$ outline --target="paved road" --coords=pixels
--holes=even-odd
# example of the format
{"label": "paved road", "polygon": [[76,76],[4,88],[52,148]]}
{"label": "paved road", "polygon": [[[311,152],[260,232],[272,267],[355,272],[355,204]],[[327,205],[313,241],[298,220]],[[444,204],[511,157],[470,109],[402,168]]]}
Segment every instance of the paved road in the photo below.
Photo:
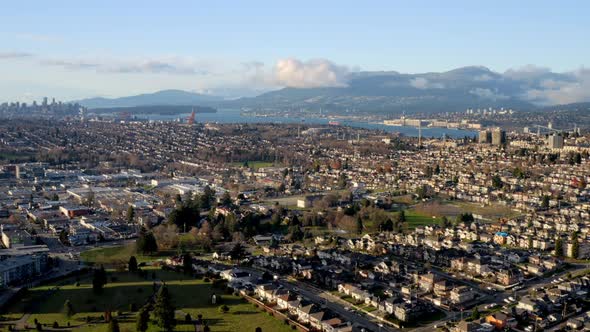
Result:
{"label": "paved road", "polygon": [[[286,289],[302,295],[317,304],[322,305],[340,315],[340,316],[353,323],[353,326],[359,331],[358,327],[362,326],[367,329],[364,331],[387,332],[395,332],[400,330],[384,325],[374,319],[353,311],[351,311],[351,304],[338,298],[339,301],[334,301],[328,296],[333,296],[333,295],[300,282],[299,281],[296,285],[284,279],[279,279],[278,282]],[[256,269],[245,267],[239,267],[240,269],[248,272],[256,276],[261,276],[263,273]]]}
{"label": "paved road", "polygon": [[399,330],[380,322],[374,318],[370,318],[360,313],[355,312],[356,309],[352,308],[351,304],[328,292],[310,286],[301,282],[293,282],[293,283],[283,280],[278,281],[286,288],[292,289],[297,288],[297,292],[309,298],[313,301],[324,305],[348,320],[352,322],[356,322],[368,328],[372,331],[399,331]]}

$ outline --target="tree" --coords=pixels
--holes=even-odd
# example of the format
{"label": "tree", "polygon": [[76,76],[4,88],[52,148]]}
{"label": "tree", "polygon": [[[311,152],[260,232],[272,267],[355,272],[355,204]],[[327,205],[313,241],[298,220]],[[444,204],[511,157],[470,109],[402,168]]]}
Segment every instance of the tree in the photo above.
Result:
{"label": "tree", "polygon": [[107,275],[105,270],[103,266],[102,265],[100,269],[95,269],[94,272],[92,283],[93,287],[93,291],[97,294],[103,293],[102,292],[103,288],[107,283]]}
{"label": "tree", "polygon": [[303,239],[304,237],[304,233],[301,228],[300,226],[290,226],[288,230],[288,238],[292,241],[299,241]]}
{"label": "tree", "polygon": [[578,238],[576,233],[573,233],[571,237],[572,246],[571,257],[575,259],[577,259],[579,256],[579,243]]}
{"label": "tree", "polygon": [[504,185],[502,180],[501,180],[500,176],[496,175],[495,174],[492,178],[492,187],[496,189],[501,189],[503,186]]}
{"label": "tree", "polygon": [[141,227],[139,235],[136,241],[136,248],[137,252],[145,254],[151,254],[157,251],[158,249],[157,241],[152,232],[148,232],[145,228]]}
{"label": "tree", "polygon": [[407,221],[406,220],[405,211],[403,210],[401,210],[398,216],[398,218],[399,222],[403,223]]}
{"label": "tree", "polygon": [[116,318],[114,318],[110,320],[107,331],[110,332],[120,332],[120,330],[118,322]]}
{"label": "tree", "polygon": [[188,275],[192,274],[193,270],[192,261],[192,257],[190,253],[185,253],[183,256],[183,269],[184,273]]}
{"label": "tree", "polygon": [[358,234],[362,234],[363,228],[363,222],[361,216],[359,215],[356,220],[356,231]]}
{"label": "tree", "polygon": [[148,327],[149,319],[149,311],[147,307],[148,306],[143,306],[139,311],[137,315],[136,322],[136,331],[139,332],[143,332],[147,331]]}
{"label": "tree", "polygon": [[560,236],[556,239],[555,246],[555,256],[560,257],[563,255],[563,242]]}
{"label": "tree", "polygon": [[71,300],[66,300],[64,303],[63,309],[63,313],[67,318],[71,318],[75,313],[73,307],[73,306],[70,301]]}
{"label": "tree", "polygon": [[135,256],[131,256],[128,263],[128,270],[131,272],[137,272],[138,266],[137,260]]}
{"label": "tree", "polygon": [[135,215],[135,211],[133,207],[133,206],[130,205],[128,208],[126,218],[127,216],[127,221],[128,223],[132,223],[134,220]]}
{"label": "tree", "polygon": [[230,251],[229,254],[232,259],[238,261],[245,257],[245,249],[241,243],[240,242],[236,242]]}
{"label": "tree", "polygon": [[441,223],[444,228],[449,228],[451,226],[451,222],[449,220],[446,216],[443,216],[441,219]]}
{"label": "tree", "polygon": [[157,294],[155,302],[153,311],[156,322],[159,327],[165,331],[173,331],[175,324],[175,308],[172,303],[167,287],[164,285],[160,287],[160,288]]}
{"label": "tree", "polygon": [[177,247],[179,243],[178,228],[175,224],[169,224],[167,225],[160,225],[154,228],[153,232],[156,242],[158,248],[160,249],[167,250],[172,249]]}
{"label": "tree", "polygon": [[87,206],[88,207],[92,207],[94,203],[95,195],[92,189],[90,188],[91,189],[87,192],[83,201],[83,205]]}
{"label": "tree", "polygon": [[229,191],[225,191],[223,195],[221,200],[221,204],[224,206],[231,206],[232,204],[232,200]]}
{"label": "tree", "polygon": [[480,314],[477,307],[475,307],[472,312],[471,317],[472,320],[476,320],[480,318]]}
{"label": "tree", "polygon": [[541,206],[544,210],[545,209],[549,208],[550,201],[550,197],[547,195],[543,195],[542,198]]}
{"label": "tree", "polygon": [[394,230],[394,225],[393,221],[389,218],[379,226],[381,231],[386,231],[390,232]]}

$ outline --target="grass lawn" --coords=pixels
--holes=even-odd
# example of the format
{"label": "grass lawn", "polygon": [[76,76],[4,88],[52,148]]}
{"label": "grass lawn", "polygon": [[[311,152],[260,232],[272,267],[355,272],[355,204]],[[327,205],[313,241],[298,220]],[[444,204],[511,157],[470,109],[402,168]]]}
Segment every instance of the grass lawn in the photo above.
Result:
{"label": "grass lawn", "polygon": [[[257,170],[260,168],[269,167],[273,167],[274,163],[273,162],[255,161],[248,161],[248,167],[253,168],[251,169]],[[240,167],[244,166],[245,162],[235,162],[230,164],[235,167]]]}
{"label": "grass lawn", "polygon": [[[153,289],[153,281],[150,274],[147,280],[129,272],[112,272],[102,294],[93,294],[90,275],[79,280],[79,287],[74,280],[56,289],[55,285],[33,288],[14,305],[7,310],[10,317],[18,317],[19,313],[27,312],[31,314],[26,321],[32,326],[36,318],[40,323],[52,325],[55,320],[61,326],[71,325],[73,331],[106,331],[107,325],[99,318],[107,310],[114,312],[121,311],[120,322],[121,331],[135,331],[135,311],[130,311],[130,305],[135,304],[138,308],[151,296]],[[193,318],[201,314],[213,331],[254,331],[256,327],[260,327],[265,331],[274,331],[281,332],[292,331],[283,322],[260,311],[251,304],[239,297],[225,294],[222,290],[213,288],[210,283],[190,278],[176,272],[155,270],[156,279],[165,281],[169,289],[173,302],[177,309],[177,319],[179,323],[175,331],[194,331],[194,327],[184,323],[184,314],[189,313]],[[209,300],[212,294],[221,295],[222,303],[228,305],[230,312],[223,314],[218,311],[219,304],[213,306]],[[69,319],[62,312],[63,305],[66,300],[70,300],[76,314]],[[151,323],[149,331],[158,331],[158,327]],[[87,317],[92,317],[91,322],[87,324]],[[112,277],[117,279],[110,283]]]}
{"label": "grass lawn", "polygon": [[4,152],[0,152],[0,160],[8,161],[13,162],[19,162],[28,161],[33,157],[35,156],[35,153],[29,152],[6,152],[2,151]]}
{"label": "grass lawn", "polygon": [[492,221],[496,221],[500,218],[508,218],[517,216],[520,214],[509,207],[498,203],[493,203],[489,205],[484,205],[476,203],[454,200],[436,199],[434,200],[414,205],[412,210],[425,215],[434,215],[439,217],[446,216],[451,220],[461,213],[467,213],[467,212],[480,215]]}
{"label": "grass lawn", "polygon": [[413,229],[417,227],[422,226],[436,224],[440,224],[441,218],[436,216],[435,215],[434,219],[432,215],[427,215],[417,212],[413,210],[405,210],[406,224],[407,229]]}
{"label": "grass lawn", "polygon": [[154,261],[164,257],[169,257],[171,253],[169,252],[160,252],[153,255],[143,255],[136,253],[134,243],[122,246],[104,247],[92,249],[81,253],[80,257],[84,262],[91,263],[98,265],[127,264],[130,256],[136,256],[138,263]]}

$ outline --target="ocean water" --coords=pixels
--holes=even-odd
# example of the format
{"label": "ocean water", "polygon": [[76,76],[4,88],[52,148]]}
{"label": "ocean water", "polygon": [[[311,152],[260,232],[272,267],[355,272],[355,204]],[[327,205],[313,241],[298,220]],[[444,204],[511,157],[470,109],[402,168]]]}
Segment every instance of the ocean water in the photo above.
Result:
{"label": "ocean water", "polygon": [[[254,116],[242,115],[242,111],[238,109],[220,109],[215,113],[197,113],[195,117],[195,122],[208,123],[294,123],[317,124],[328,124],[330,119],[315,117],[307,117],[303,118],[299,117],[277,116]],[[341,125],[360,128],[380,130],[395,133],[400,133],[406,136],[417,137],[419,133],[418,128],[409,126],[388,126],[381,124],[361,121],[347,120],[337,120]],[[422,128],[422,136],[439,138],[445,135],[452,138],[461,138],[467,136],[472,137],[476,135],[475,131],[459,129],[437,128]],[[173,121],[179,119],[185,121],[190,114],[185,114],[168,115],[164,114],[136,114],[135,117],[142,120],[167,121]]]}

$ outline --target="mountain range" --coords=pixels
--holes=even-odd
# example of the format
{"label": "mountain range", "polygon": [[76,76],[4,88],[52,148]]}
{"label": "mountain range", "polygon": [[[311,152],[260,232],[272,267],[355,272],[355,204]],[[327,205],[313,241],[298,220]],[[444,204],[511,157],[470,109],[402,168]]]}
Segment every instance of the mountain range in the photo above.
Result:
{"label": "mountain range", "polygon": [[180,90],[162,90],[162,91],[118,98],[108,98],[100,97],[84,99],[75,101],[81,105],[91,109],[144,106],[167,105],[204,105],[209,103],[223,101],[222,97],[213,96]]}
{"label": "mountain range", "polygon": [[113,99],[99,98],[86,99],[78,101],[81,105],[91,108],[122,107],[153,105],[197,105],[221,108],[292,109],[321,109],[341,112],[402,113],[460,111],[470,108],[504,107],[519,110],[538,110],[540,103],[545,102],[539,94],[531,94],[531,91],[542,91],[544,82],[571,82],[571,76],[550,72],[512,72],[498,73],[482,66],[471,66],[440,73],[405,74],[392,71],[382,72],[357,72],[349,74],[342,86],[334,87],[294,88],[288,87],[251,97],[228,100],[221,97],[200,94],[178,90],[165,90],[154,93]]}

